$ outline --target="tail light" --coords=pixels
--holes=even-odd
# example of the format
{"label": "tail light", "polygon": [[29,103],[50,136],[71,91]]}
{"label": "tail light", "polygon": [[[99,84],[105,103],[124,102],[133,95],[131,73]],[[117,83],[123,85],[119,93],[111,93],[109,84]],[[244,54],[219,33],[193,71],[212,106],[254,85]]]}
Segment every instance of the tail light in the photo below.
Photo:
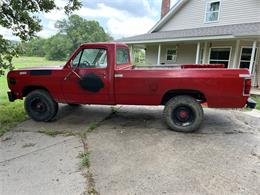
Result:
{"label": "tail light", "polygon": [[252,76],[249,74],[240,74],[239,77],[244,79],[244,83],[243,84],[244,86],[243,91],[243,95],[245,96],[249,96],[250,94],[251,86],[251,82]]}
{"label": "tail light", "polygon": [[242,94],[246,96],[250,95],[251,85],[251,78],[246,78],[244,81],[244,92],[243,93],[245,94]]}

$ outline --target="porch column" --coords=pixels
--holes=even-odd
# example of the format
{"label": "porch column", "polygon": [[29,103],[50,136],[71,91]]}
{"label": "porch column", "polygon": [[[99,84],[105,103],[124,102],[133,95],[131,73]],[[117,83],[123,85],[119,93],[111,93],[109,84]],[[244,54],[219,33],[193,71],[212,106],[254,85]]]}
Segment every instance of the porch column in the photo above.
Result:
{"label": "porch column", "polygon": [[203,56],[203,64],[207,64],[208,63],[207,60],[207,52],[208,46],[208,42],[206,42],[204,43]]}
{"label": "porch column", "polygon": [[256,39],[253,43],[252,51],[250,63],[250,69],[249,67],[250,74],[253,74],[254,62],[256,50],[257,43]]}
{"label": "porch column", "polygon": [[157,65],[160,65],[161,53],[161,44],[159,44],[158,48],[158,52]]}
{"label": "porch column", "polygon": [[237,40],[236,43],[235,52],[233,62],[233,67],[231,68],[239,68],[239,63],[238,65],[239,61],[239,56],[240,50],[239,52],[240,46],[240,40]]}
{"label": "porch column", "polygon": [[130,50],[130,56],[131,64],[135,63],[134,62],[133,51],[133,45],[128,46],[131,48],[129,48]]}
{"label": "porch column", "polygon": [[199,41],[197,44],[196,60],[196,64],[199,64],[200,62],[200,47],[201,45]]}

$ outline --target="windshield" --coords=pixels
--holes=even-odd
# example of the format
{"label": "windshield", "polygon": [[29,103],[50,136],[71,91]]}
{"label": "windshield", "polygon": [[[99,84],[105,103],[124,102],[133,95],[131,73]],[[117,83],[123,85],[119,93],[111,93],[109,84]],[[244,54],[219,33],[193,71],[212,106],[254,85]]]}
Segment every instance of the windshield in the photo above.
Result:
{"label": "windshield", "polygon": [[97,49],[96,48],[94,49],[84,49],[80,51],[77,55],[72,61],[72,65],[73,67],[86,68],[106,68],[107,66],[107,52],[106,50],[101,48]]}

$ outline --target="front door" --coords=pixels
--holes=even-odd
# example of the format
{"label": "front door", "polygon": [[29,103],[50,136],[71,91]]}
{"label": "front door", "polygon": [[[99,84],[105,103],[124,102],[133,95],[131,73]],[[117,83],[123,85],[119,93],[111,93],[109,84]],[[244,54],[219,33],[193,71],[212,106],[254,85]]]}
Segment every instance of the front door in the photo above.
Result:
{"label": "front door", "polygon": [[63,86],[63,91],[65,98],[68,103],[94,104],[100,104],[109,103],[110,100],[109,97],[110,86],[109,81],[108,70],[107,50],[104,48],[85,48],[78,52],[75,58],[71,62],[71,66],[66,75],[64,79]]}

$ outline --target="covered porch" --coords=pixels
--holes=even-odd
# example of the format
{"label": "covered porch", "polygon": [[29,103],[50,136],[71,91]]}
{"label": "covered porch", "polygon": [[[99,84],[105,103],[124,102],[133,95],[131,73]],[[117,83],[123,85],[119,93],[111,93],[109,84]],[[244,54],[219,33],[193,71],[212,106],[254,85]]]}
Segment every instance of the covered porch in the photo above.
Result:
{"label": "covered porch", "polygon": [[211,39],[201,40],[173,41],[175,40],[165,42],[133,43],[128,43],[131,51],[132,61],[134,64],[141,65],[143,64],[148,65],[154,65],[181,64],[224,64],[226,68],[248,68],[250,72],[253,76],[253,81],[252,85],[255,87],[260,87],[260,58],[259,51],[260,43],[259,39],[253,38],[239,38],[235,39],[233,38],[231,39]]}

